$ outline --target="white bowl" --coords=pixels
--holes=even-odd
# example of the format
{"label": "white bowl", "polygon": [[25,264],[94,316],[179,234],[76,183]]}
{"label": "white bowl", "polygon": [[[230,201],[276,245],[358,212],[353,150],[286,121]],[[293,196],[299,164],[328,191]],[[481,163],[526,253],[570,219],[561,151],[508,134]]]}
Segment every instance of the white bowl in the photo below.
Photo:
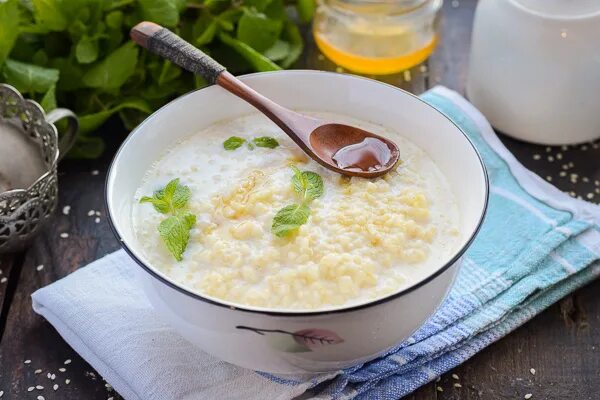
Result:
{"label": "white bowl", "polygon": [[390,296],[363,304],[324,311],[300,312],[236,305],[187,290],[153,267],[145,258],[133,231],[131,217],[134,194],[146,172],[170,145],[220,120],[235,118],[255,110],[217,85],[190,93],[171,102],[153,114],[133,131],[116,154],[108,175],[106,192],[108,213],[116,235],[132,258],[142,267],[138,269],[141,284],[154,307],[180,334],[205,351],[231,363],[256,370],[279,373],[317,372],[335,370],[372,359],[410,335],[433,313],[444,298],[458,270],[461,257],[473,240],[483,220],[488,198],[487,176],[481,159],[472,144],[462,131],[441,113],[420,99],[398,88],[360,77],[315,71],[281,71],[248,75],[240,78],[246,83],[284,106],[300,110],[334,112],[373,122],[399,131],[427,152],[446,176],[458,202],[462,235],[459,250],[444,264],[423,280]]}

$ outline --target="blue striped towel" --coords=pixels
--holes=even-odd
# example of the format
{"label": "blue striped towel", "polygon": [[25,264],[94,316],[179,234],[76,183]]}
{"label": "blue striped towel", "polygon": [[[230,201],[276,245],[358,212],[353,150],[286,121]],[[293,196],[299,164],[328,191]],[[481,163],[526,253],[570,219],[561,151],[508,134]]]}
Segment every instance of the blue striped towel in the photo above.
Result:
{"label": "blue striped towel", "polygon": [[303,394],[304,398],[333,399],[398,399],[465,361],[482,349],[515,329],[556,301],[600,275],[600,207],[568,196],[524,168],[503,146],[483,116],[458,94],[440,86],[424,94],[423,98],[447,115],[466,132],[481,153],[490,174],[491,194],[489,210],[481,232],[467,253],[457,280],[449,296],[430,320],[408,339],[374,361],[330,374],[314,376],[278,376],[245,370],[215,359],[194,348],[157,319],[140,289],[132,283],[135,266],[122,251],[114,253],[33,294],[33,308],[50,321],[64,338],[127,400],[170,399],[290,399]]}

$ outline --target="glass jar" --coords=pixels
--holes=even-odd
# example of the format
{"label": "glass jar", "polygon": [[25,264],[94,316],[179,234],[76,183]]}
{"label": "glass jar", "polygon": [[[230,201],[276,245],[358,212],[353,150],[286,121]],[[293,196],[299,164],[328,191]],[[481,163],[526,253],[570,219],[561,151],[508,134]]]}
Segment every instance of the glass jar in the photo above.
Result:
{"label": "glass jar", "polygon": [[424,61],[434,49],[437,42],[438,16],[443,0],[318,0],[318,5],[313,25],[313,32],[316,43],[323,54],[338,65],[356,73],[371,74],[391,74],[410,68]]}

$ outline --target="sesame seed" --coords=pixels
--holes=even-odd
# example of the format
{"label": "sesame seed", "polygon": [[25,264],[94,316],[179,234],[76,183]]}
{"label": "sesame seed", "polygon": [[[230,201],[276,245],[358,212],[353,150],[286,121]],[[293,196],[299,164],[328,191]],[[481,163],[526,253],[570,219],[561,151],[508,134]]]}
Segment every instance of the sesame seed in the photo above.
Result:
{"label": "sesame seed", "polygon": [[565,151],[568,149],[568,146],[564,145],[562,145],[561,148],[564,152]]}
{"label": "sesame seed", "polygon": [[412,80],[412,76],[410,70],[404,70],[403,75],[403,77],[406,82],[410,82]]}
{"label": "sesame seed", "polygon": [[99,174],[99,171],[97,170],[92,170],[91,172],[92,176],[93,174],[94,176]]}
{"label": "sesame seed", "polygon": [[34,371],[35,374],[39,374],[42,373],[42,369],[38,369]]}
{"label": "sesame seed", "polygon": [[70,359],[68,359],[64,361],[64,365],[66,365],[70,364],[72,360]]}
{"label": "sesame seed", "polygon": [[37,266],[36,269],[37,271],[41,271],[44,267],[44,266],[45,265],[41,264]]}
{"label": "sesame seed", "polygon": [[439,386],[437,386],[436,389],[438,392],[443,392],[443,388]]}
{"label": "sesame seed", "polygon": [[592,199],[594,197],[594,193],[587,193],[586,198],[588,199]]}
{"label": "sesame seed", "polygon": [[438,376],[435,381],[436,383],[441,381],[441,376]]}
{"label": "sesame seed", "polygon": [[97,216],[101,216],[101,212],[99,211],[95,211],[95,215]]}
{"label": "sesame seed", "polygon": [[547,181],[551,182],[552,180],[552,176],[547,176],[546,179]]}
{"label": "sesame seed", "polygon": [[340,67],[336,67],[336,72],[339,73],[343,73],[344,71],[344,69]]}
{"label": "sesame seed", "polygon": [[463,386],[459,383],[454,383],[454,385],[452,385],[456,388],[460,388]]}
{"label": "sesame seed", "polygon": [[588,181],[589,183],[589,178],[587,177],[582,177],[582,181],[587,183]]}
{"label": "sesame seed", "polygon": [[318,60],[322,61],[326,58],[321,54],[319,54],[317,58],[318,58]]}
{"label": "sesame seed", "polygon": [[552,156],[548,156],[547,158],[548,162],[552,162],[554,161],[554,157]]}
{"label": "sesame seed", "polygon": [[37,385],[36,388],[38,390],[42,390],[45,388],[43,386],[39,385]]}
{"label": "sesame seed", "polygon": [[28,359],[24,361],[24,364],[29,364],[32,362],[30,361],[32,360]]}
{"label": "sesame seed", "polygon": [[550,153],[552,149],[551,148],[551,147],[547,147],[546,146],[545,151],[549,153],[549,151]]}
{"label": "sesame seed", "polygon": [[52,380],[54,380],[56,377],[55,373],[54,375],[53,373],[50,378]]}
{"label": "sesame seed", "polygon": [[4,277],[0,279],[0,283],[4,283],[8,280],[6,279],[8,278]]}
{"label": "sesame seed", "polygon": [[531,399],[533,395],[530,393],[526,394],[525,393],[524,399]]}
{"label": "sesame seed", "polygon": [[561,171],[559,174],[559,176],[564,177],[568,174],[564,171]]}
{"label": "sesame seed", "polygon": [[66,379],[65,381],[65,385],[66,383],[67,385],[70,383],[70,379]]}
{"label": "sesame seed", "polygon": [[89,216],[93,216],[95,213],[95,211],[93,210],[89,210],[87,214]]}
{"label": "sesame seed", "polygon": [[47,374],[47,378],[50,379],[51,379],[52,374],[49,372]]}
{"label": "sesame seed", "polygon": [[531,368],[530,371],[531,374],[534,375],[536,374],[536,370],[533,368]]}
{"label": "sesame seed", "polygon": [[69,234],[64,232],[60,234],[60,237],[63,238],[68,238],[69,236]]}
{"label": "sesame seed", "polygon": [[596,186],[600,186],[600,181],[599,180],[595,180],[594,183]]}
{"label": "sesame seed", "polygon": [[588,150],[588,146],[586,145],[582,145],[581,148],[582,151],[586,151]]}
{"label": "sesame seed", "polygon": [[562,169],[567,170],[569,169],[569,165],[568,164],[564,164],[560,167],[562,167]]}
{"label": "sesame seed", "polygon": [[37,395],[37,400],[45,400],[45,398],[43,396],[39,395],[38,397]]}
{"label": "sesame seed", "polygon": [[534,154],[533,157],[534,160],[539,160],[541,159],[541,155],[537,154]]}
{"label": "sesame seed", "polygon": [[428,70],[427,66],[424,64],[422,64],[421,66],[420,64],[419,71],[422,73],[426,73]]}
{"label": "sesame seed", "polygon": [[30,387],[28,387],[27,391],[30,392],[34,390],[36,388],[32,386]]}
{"label": "sesame seed", "polygon": [[563,157],[562,153],[557,153],[556,155],[556,159],[559,160],[561,160]]}
{"label": "sesame seed", "polygon": [[63,207],[62,212],[65,215],[69,215],[69,211],[70,213],[71,206],[67,205]]}
{"label": "sesame seed", "polygon": [[58,384],[54,384],[53,386],[53,390],[56,391],[59,387],[59,385]]}
{"label": "sesame seed", "polygon": [[4,393],[4,391],[0,390],[0,398],[3,397]]}
{"label": "sesame seed", "polygon": [[100,221],[101,221],[99,217],[96,217],[94,221],[96,222],[94,223],[100,223]]}
{"label": "sesame seed", "polygon": [[567,37],[567,32],[563,30],[560,34],[561,38],[563,38],[563,39]]}
{"label": "sesame seed", "polygon": [[105,386],[108,390],[112,390],[113,389],[111,385],[108,383],[106,383]]}
{"label": "sesame seed", "polygon": [[456,374],[452,374],[452,378],[456,380],[459,380],[459,376]]}
{"label": "sesame seed", "polygon": [[114,396],[113,398],[112,396],[107,399],[108,400],[114,400]]}
{"label": "sesame seed", "polygon": [[66,372],[66,369],[61,367],[60,369],[59,367],[59,371],[62,372]]}

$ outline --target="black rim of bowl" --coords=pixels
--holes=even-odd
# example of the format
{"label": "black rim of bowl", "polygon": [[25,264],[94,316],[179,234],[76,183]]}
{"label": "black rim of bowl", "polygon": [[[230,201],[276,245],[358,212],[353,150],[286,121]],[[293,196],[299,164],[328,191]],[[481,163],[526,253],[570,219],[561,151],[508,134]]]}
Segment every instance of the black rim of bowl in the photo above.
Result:
{"label": "black rim of bowl", "polygon": [[[402,92],[416,99],[440,114],[461,132],[472,148],[478,158],[484,177],[485,192],[483,209],[476,227],[469,238],[456,254],[446,263],[430,275],[418,282],[402,290],[381,298],[355,305],[330,310],[300,311],[287,311],[252,309],[246,308],[242,305],[230,305],[204,297],[196,292],[191,291],[164,277],[139,259],[119,234],[113,219],[108,200],[108,187],[116,159],[132,137],[144,122],[159,112],[164,108],[181,99],[209,87],[201,88],[180,96],[161,107],[148,117],[138,127],[134,128],[122,143],[113,157],[106,176],[104,200],[110,227],[121,246],[134,261],[153,277],[181,293],[193,298],[225,309],[265,315],[287,317],[301,317],[327,315],[350,312],[368,308],[393,300],[409,293],[425,285],[446,271],[459,260],[470,246],[481,229],[487,211],[489,200],[489,179],[485,165],[478,150],[464,131],[445,114],[417,96],[402,89],[386,83],[363,77],[349,74],[345,74],[346,77],[364,80],[383,85]],[[252,76],[292,72],[339,75],[335,72],[312,70],[285,70],[283,71],[259,72],[239,76],[243,78]]]}

